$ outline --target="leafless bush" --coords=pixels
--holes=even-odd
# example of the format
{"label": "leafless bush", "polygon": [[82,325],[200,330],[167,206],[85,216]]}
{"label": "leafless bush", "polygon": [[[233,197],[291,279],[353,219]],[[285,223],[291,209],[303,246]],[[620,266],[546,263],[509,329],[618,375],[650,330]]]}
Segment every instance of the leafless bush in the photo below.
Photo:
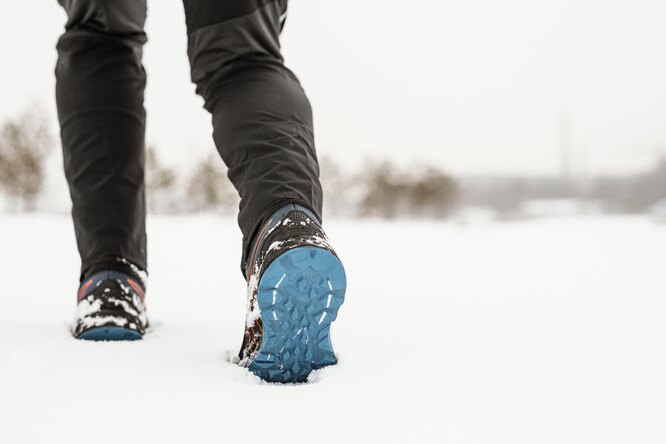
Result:
{"label": "leafless bush", "polygon": [[456,181],[446,173],[433,167],[420,168],[407,174],[398,170],[389,162],[369,165],[362,173],[365,189],[360,202],[360,214],[366,216],[376,216],[388,218],[403,217],[426,217],[443,218],[450,214],[458,200],[460,192]]}
{"label": "leafless bush", "polygon": [[232,213],[238,207],[238,195],[226,176],[226,170],[220,158],[216,155],[210,155],[196,167],[189,181],[187,196],[187,208],[197,211],[218,211],[226,213]]}
{"label": "leafless bush", "polygon": [[146,177],[145,181],[147,194],[148,208],[150,212],[171,211],[176,204],[173,200],[174,196],[173,189],[177,180],[177,176],[174,170],[163,165],[162,164],[154,147],[148,147],[146,151],[146,159],[145,163],[146,171]]}
{"label": "leafless bush", "polygon": [[407,194],[405,197],[409,214],[413,216],[420,216],[442,218],[448,216],[458,202],[460,191],[457,182],[450,176],[444,172],[433,167],[427,167],[410,178],[407,189]]}
{"label": "leafless bush", "polygon": [[16,199],[17,203],[25,209],[33,210],[36,200],[43,188],[46,174],[44,169],[46,157],[52,149],[53,141],[48,128],[47,120],[41,112],[35,111],[30,111],[15,119],[10,119],[5,122],[0,130],[0,187],[10,196]]}
{"label": "leafless bush", "polygon": [[406,194],[405,185],[405,179],[400,177],[393,166],[389,162],[384,162],[376,165],[369,165],[366,169],[364,176],[365,187],[365,191],[360,203],[360,213],[364,216],[377,216],[391,218],[395,218],[400,210],[401,204],[402,196]]}

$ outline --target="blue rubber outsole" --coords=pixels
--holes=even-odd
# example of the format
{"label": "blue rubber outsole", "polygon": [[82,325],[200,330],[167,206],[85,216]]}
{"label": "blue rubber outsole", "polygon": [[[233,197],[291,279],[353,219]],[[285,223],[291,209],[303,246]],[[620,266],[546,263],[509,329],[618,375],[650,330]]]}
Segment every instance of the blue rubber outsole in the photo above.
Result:
{"label": "blue rubber outsole", "polygon": [[335,364],[337,360],[330,341],[330,325],[336,319],[339,308],[343,304],[346,290],[346,276],[341,261],[329,251],[321,248],[307,246],[294,248],[278,256],[266,269],[259,282],[257,300],[264,328],[260,349],[248,367],[256,375],[269,382],[305,382],[312,370]]}
{"label": "blue rubber outsole", "polygon": [[98,327],[92,328],[86,331],[79,336],[77,339],[97,341],[133,341],[142,339],[142,335],[136,331],[128,328],[113,326],[108,326],[106,327]]}

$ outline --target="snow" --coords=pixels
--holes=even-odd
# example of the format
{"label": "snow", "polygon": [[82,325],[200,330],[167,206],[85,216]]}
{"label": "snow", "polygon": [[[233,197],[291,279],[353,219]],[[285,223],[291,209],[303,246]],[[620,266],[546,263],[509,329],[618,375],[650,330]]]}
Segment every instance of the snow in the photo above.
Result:
{"label": "snow", "polygon": [[176,443],[267,442],[496,443],[662,443],[666,441],[666,281],[663,274],[666,228],[642,217],[570,218],[462,225],[431,222],[330,221],[325,227],[348,270],[349,292],[331,333],[341,364],[314,374],[309,384],[284,386],[264,384],[230,361],[241,344],[247,294],[239,268],[240,235],[233,219],[210,216],[161,217],[149,219],[150,273],[146,302],[154,329],[143,341],[132,343],[93,343],[73,340],[68,329],[76,301],[78,262],[70,219],[63,215],[0,215],[0,265],[3,293],[0,297],[0,443]]}

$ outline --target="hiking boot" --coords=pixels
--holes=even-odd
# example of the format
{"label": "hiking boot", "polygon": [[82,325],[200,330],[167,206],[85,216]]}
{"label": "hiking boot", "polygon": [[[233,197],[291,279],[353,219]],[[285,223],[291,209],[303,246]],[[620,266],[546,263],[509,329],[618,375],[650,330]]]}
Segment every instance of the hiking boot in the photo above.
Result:
{"label": "hiking boot", "polygon": [[111,341],[134,340],[142,339],[148,325],[144,301],[145,289],[141,280],[125,273],[109,270],[98,272],[85,279],[78,290],[78,304],[72,329],[72,334],[78,339],[102,341]]}
{"label": "hiking boot", "polygon": [[330,339],[330,327],[344,301],[346,286],[346,275],[342,264],[329,242],[318,220],[310,210],[298,205],[287,205],[275,213],[263,226],[251,252],[246,271],[248,286],[248,309],[244,339],[237,361],[264,380],[271,382],[305,382],[311,371],[338,363]]}

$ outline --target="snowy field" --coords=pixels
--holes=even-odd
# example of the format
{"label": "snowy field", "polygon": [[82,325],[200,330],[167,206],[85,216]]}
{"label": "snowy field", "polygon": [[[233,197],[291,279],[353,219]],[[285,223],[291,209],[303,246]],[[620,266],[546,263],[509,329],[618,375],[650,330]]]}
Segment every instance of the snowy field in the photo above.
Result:
{"label": "snowy field", "polygon": [[0,300],[0,443],[223,443],[227,442],[446,443],[666,443],[666,225],[657,225],[644,218],[588,218],[481,224],[330,221],[328,231],[348,269],[349,291],[331,335],[341,364],[316,373],[308,384],[284,386],[265,384],[229,361],[239,348],[244,323],[245,291],[238,263],[240,236],[234,220],[212,216],[158,217],[148,220],[151,270],[147,300],[153,331],[137,343],[90,343],[73,340],[67,328],[74,309],[79,264],[68,216],[20,216],[4,214],[0,216],[0,273],[3,291]]}

